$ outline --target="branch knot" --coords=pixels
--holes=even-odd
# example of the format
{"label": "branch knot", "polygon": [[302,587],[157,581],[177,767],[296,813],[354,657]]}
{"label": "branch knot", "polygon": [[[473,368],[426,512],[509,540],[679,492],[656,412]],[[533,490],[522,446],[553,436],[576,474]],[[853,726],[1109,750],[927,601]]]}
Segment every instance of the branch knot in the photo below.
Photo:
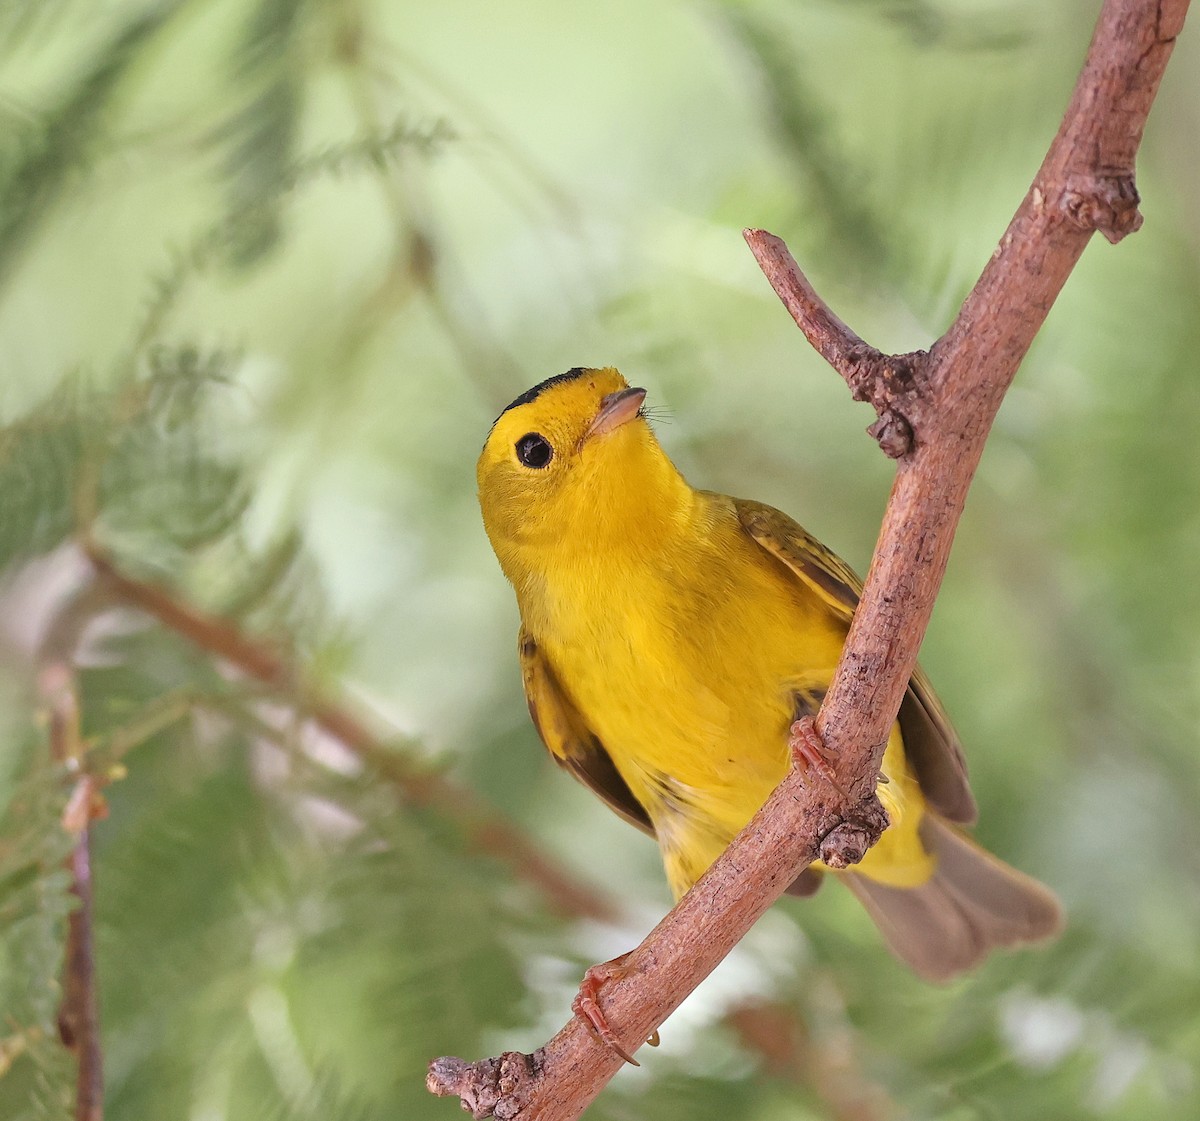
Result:
{"label": "branch knot", "polygon": [[498,1057],[469,1062],[455,1057],[439,1057],[430,1063],[426,1081],[427,1090],[438,1096],[456,1096],[460,1098],[463,1110],[470,1113],[474,1121],[493,1118],[497,1121],[511,1121],[523,1110],[525,1093],[538,1075],[540,1051],[530,1055],[509,1050]]}
{"label": "branch knot", "polygon": [[893,459],[900,459],[911,451],[915,443],[915,438],[911,422],[901,413],[894,409],[888,408],[866,430],[869,435],[875,439],[886,456]]}
{"label": "branch knot", "polygon": [[1069,177],[1058,203],[1070,222],[1082,229],[1099,231],[1113,244],[1142,227],[1143,218],[1138,208],[1140,200],[1133,172],[1129,170],[1113,170]]}
{"label": "branch knot", "polygon": [[849,812],[845,818],[822,838],[820,845],[821,860],[831,869],[840,870],[861,862],[867,851],[878,839],[889,824],[889,817],[874,792],[873,793]]}
{"label": "branch knot", "polygon": [[864,341],[836,316],[816,292],[780,239],[762,229],[745,229],[742,234],[775,291],[812,345],[846,381],[854,400],[872,403],[879,419],[868,430],[888,457],[898,459],[909,453],[917,442],[912,414],[921,392],[928,355],[924,350],[889,356]]}
{"label": "branch knot", "polygon": [[922,380],[929,353],[920,350],[897,355],[885,354],[864,343],[850,354],[845,376],[855,400],[870,402],[875,407],[878,418],[866,431],[877,440],[882,450],[889,458],[898,459],[912,451],[916,443],[915,427],[908,413],[922,393]]}

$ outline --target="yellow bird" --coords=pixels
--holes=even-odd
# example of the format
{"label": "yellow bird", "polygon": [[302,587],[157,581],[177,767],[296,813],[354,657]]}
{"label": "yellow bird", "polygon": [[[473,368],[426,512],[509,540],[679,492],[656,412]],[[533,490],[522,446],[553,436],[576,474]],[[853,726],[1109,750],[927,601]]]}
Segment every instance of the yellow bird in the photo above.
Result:
{"label": "yellow bird", "polygon": [[[835,670],[862,584],[847,566],[787,516],[764,504],[692,488],[666,456],[642,413],[645,390],[630,387],[616,369],[578,369],[546,380],[517,398],[496,420],[477,463],[483,523],[504,573],[515,589],[522,621],[519,650],[527,701],[536,728],[553,757],[625,818],[657,838],[670,885],[678,897],[694,883],[755,813],[786,773],[800,718],[814,714]],[[956,735],[921,669],[913,675],[884,756],[879,794],[891,823],[859,866],[836,874],[862,901],[893,952],[924,978],[942,981],[976,964],[992,949],[1048,937],[1062,925],[1059,905],[1050,890],[979,847],[960,829],[977,813]],[[821,883],[814,865],[793,885],[794,894],[808,894]]]}

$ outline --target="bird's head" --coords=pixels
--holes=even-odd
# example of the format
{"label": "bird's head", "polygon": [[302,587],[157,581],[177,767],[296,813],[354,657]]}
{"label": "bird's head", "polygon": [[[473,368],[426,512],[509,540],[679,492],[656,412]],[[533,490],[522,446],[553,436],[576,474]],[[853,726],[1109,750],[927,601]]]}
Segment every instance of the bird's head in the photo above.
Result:
{"label": "bird's head", "polygon": [[615,368],[577,368],[542,382],[511,402],[493,425],[477,464],[478,492],[485,528],[503,567],[512,579],[515,567],[536,569],[545,558],[571,551],[607,548],[645,532],[649,524],[670,513],[660,505],[686,485],[662,450],[642,413],[645,390],[631,387]]}

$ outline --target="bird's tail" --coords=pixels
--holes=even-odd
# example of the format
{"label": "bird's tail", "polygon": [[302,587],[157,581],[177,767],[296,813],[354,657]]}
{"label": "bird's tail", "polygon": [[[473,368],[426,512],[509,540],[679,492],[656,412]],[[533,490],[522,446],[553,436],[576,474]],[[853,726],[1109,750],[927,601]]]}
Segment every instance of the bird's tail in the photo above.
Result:
{"label": "bird's tail", "polygon": [[926,980],[945,981],[980,962],[992,949],[1041,940],[1058,933],[1062,925],[1062,910],[1056,897],[1046,886],[1001,861],[954,827],[928,811],[920,826],[921,840],[938,861],[933,876],[922,886],[903,888],[884,885],[857,873],[842,873],[841,877],[868,910],[892,952]]}

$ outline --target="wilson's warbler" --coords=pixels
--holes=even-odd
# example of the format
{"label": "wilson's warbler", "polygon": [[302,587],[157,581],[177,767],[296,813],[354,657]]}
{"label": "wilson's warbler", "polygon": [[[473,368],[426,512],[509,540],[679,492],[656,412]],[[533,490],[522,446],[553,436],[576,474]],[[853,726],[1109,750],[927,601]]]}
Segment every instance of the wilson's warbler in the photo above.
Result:
{"label": "wilson's warbler", "polygon": [[[862,585],[851,569],[788,517],[767,505],[691,488],[662,450],[641,411],[645,390],[630,387],[616,369],[575,369],[542,382],[516,399],[496,420],[477,464],[479,495],[485,528],[521,610],[519,650],[528,705],[536,728],[553,757],[625,818],[657,838],[672,890],[684,894],[748,821],[787,772],[794,721],[816,712],[836,665]],[[923,672],[915,671],[886,749],[879,795],[892,823],[854,871],[834,873],[860,898],[894,953],[925,979],[944,980],[975,964],[993,948],[1039,939],[1058,931],[1060,906],[1051,891],[980,848],[959,829],[977,816],[958,741]],[[792,886],[797,895],[819,886],[821,871],[814,865]]]}

